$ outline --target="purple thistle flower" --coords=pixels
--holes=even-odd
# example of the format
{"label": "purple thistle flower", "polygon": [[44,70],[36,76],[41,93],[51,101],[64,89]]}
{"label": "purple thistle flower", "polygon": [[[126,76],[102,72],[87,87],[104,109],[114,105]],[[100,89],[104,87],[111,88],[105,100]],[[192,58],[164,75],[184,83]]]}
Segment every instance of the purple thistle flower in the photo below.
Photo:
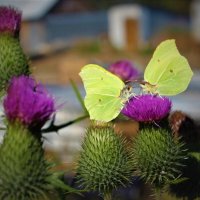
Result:
{"label": "purple thistle flower", "polygon": [[121,60],[119,61],[118,61],[110,65],[108,70],[112,73],[116,75],[122,79],[124,81],[130,81],[134,79],[138,78],[139,74],[139,72],[130,61],[125,60]]}
{"label": "purple thistle flower", "polygon": [[7,95],[4,100],[3,104],[6,116],[10,122],[18,120],[19,121],[30,128],[41,128],[44,124],[50,117],[55,111],[55,107],[53,98],[52,98],[41,84],[36,83],[36,82],[33,78],[26,76],[22,75],[22,76],[12,78],[9,86],[7,91]]}
{"label": "purple thistle flower", "polygon": [[10,33],[15,36],[19,34],[20,27],[21,23],[21,19],[22,13],[16,9],[10,7],[0,6],[0,33]]}
{"label": "purple thistle flower", "polygon": [[133,97],[128,101],[122,111],[123,114],[128,117],[140,122],[148,122],[161,120],[163,118],[169,113],[171,109],[171,104],[172,106],[170,99],[166,98],[167,97],[162,97],[154,95],[153,95],[148,94],[144,95]]}

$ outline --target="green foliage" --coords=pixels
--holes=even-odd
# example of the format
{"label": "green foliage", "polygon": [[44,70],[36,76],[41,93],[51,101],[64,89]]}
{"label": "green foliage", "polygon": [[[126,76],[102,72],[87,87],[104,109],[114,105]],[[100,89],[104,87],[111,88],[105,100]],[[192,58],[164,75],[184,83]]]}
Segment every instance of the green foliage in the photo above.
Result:
{"label": "green foliage", "polygon": [[141,176],[145,181],[150,183],[159,188],[169,183],[181,175],[181,170],[183,166],[183,161],[186,159],[184,145],[179,140],[175,140],[170,133],[166,130],[162,129],[147,128],[141,130],[138,136],[134,139],[133,146],[133,153],[134,167],[136,171],[137,175]]}
{"label": "green foliage", "polygon": [[5,88],[8,81],[14,76],[18,76],[24,74],[26,75],[29,74],[28,61],[26,57],[23,52],[22,48],[21,48],[19,40],[8,35],[0,35],[0,92],[2,92]]}
{"label": "green foliage", "polygon": [[194,157],[200,164],[200,152],[191,152],[188,154],[192,157]]}
{"label": "green foliage", "polygon": [[3,143],[0,148],[0,199],[5,200],[31,200],[46,199],[45,193],[49,188],[49,180],[51,176],[49,169],[49,165],[46,161],[44,157],[44,152],[42,148],[42,144],[40,140],[33,135],[25,128],[21,125],[17,123],[9,124],[8,127],[7,132],[4,137]]}
{"label": "green foliage", "polygon": [[107,125],[105,126],[93,126],[88,128],[86,134],[83,144],[77,171],[78,174],[79,184],[87,190],[98,191],[105,194],[110,192],[114,189],[121,185],[125,186],[125,184],[129,182],[132,171],[132,163],[130,157],[125,146],[126,142],[124,138],[116,134],[112,126]]}
{"label": "green foliage", "polygon": [[101,45],[99,40],[93,40],[91,41],[85,41],[84,43],[84,41],[80,43],[76,46],[76,49],[79,53],[84,54],[96,54],[101,52]]}

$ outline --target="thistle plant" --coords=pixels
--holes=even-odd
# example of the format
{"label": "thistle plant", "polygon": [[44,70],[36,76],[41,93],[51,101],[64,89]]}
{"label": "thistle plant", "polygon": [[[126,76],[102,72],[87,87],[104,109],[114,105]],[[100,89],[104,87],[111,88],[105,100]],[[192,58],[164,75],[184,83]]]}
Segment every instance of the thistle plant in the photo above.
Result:
{"label": "thistle plant", "polygon": [[22,75],[18,77],[13,77],[10,82],[10,84],[7,90],[7,94],[4,99],[3,103],[5,112],[7,119],[11,122],[15,121],[16,119],[22,124],[32,131],[40,131],[45,122],[50,118],[55,111],[54,99],[41,84],[36,82],[32,77]]}
{"label": "thistle plant", "polygon": [[54,101],[50,95],[45,91],[41,84],[37,84],[32,78],[21,75],[20,77],[13,77],[8,88],[6,97],[4,99],[4,107],[7,123],[7,129],[4,138],[3,143],[0,147],[0,199],[11,200],[29,200],[41,198],[47,198],[45,194],[50,188],[50,179],[52,175],[49,164],[44,157],[44,151],[42,147],[42,143],[40,130],[42,126],[49,118],[55,110]]}
{"label": "thistle plant", "polygon": [[4,94],[5,91],[8,83],[10,79],[14,76],[18,76],[23,74],[27,75],[30,74],[29,66],[29,62],[25,54],[24,53],[22,48],[18,37],[20,29],[21,21],[21,13],[15,9],[11,8],[4,7],[0,7],[0,93]]}
{"label": "thistle plant", "polygon": [[21,21],[21,12],[11,7],[0,7],[0,83],[1,85],[0,90],[1,96],[5,95],[3,99],[3,105],[4,109],[6,130],[4,135],[3,142],[0,147],[0,199],[11,200],[29,200],[48,199],[48,193],[54,191],[55,194],[57,189],[61,190],[65,190],[78,193],[78,191],[66,185],[60,178],[62,173],[58,173],[51,169],[54,164],[46,160],[43,145],[42,127],[51,117],[55,112],[55,103],[53,98],[42,85],[36,82],[30,75],[28,58],[26,57],[20,44],[20,40],[19,36]]}
{"label": "thistle plant", "polygon": [[[48,199],[48,194],[51,190],[56,193],[56,189],[76,192],[78,191],[64,184],[58,176],[59,172],[53,171],[50,163],[45,157],[42,134],[47,132],[56,131],[88,117],[95,121],[86,131],[77,167],[77,175],[78,183],[83,190],[99,192],[105,200],[111,200],[113,191],[122,186],[130,185],[133,176],[137,176],[145,182],[150,183],[154,188],[159,189],[167,188],[169,193],[179,197],[194,199],[200,197],[199,191],[200,181],[199,175],[200,171],[200,163],[199,138],[196,130],[190,135],[190,131],[195,125],[194,121],[182,113],[174,113],[170,115],[172,103],[166,96],[177,95],[186,89],[191,79],[193,73],[186,59],[179,53],[174,40],[163,41],[156,50],[145,71],[143,81],[138,82],[139,73],[132,63],[126,60],[121,60],[110,65],[108,71],[99,66],[91,64],[83,67],[80,74],[86,90],[86,97],[84,101],[73,83],[78,98],[84,110],[85,115],[74,120],[60,125],[55,125],[53,119],[47,129],[42,129],[43,125],[56,113],[55,100],[40,83],[36,82],[34,78],[30,76],[29,61],[24,53],[20,43],[21,12],[11,7],[0,7],[0,88],[1,98],[4,94],[3,103],[6,129],[3,142],[0,146],[0,199],[7,200],[29,200]],[[136,137],[132,139],[132,144],[128,143],[123,135],[115,132],[114,125],[110,121],[116,118],[120,112],[127,117],[139,123],[140,129]],[[142,94],[135,94],[132,90],[130,82],[137,83],[141,86]]]}
{"label": "thistle plant", "polygon": [[156,187],[161,188],[178,178],[181,174],[181,169],[183,168],[183,164],[186,158],[186,150],[183,143],[179,140],[175,140],[172,136],[167,130],[163,129],[148,128],[144,128],[139,132],[138,136],[134,139],[132,152],[133,154],[133,159],[135,171],[137,175],[141,177],[144,181],[152,184]]}
{"label": "thistle plant", "polygon": [[7,7],[1,6],[0,9],[0,31],[1,35],[2,33],[10,35],[14,37],[19,37],[20,28],[21,24],[21,20],[22,14],[19,10],[16,9],[11,7]]}
{"label": "thistle plant", "polygon": [[43,85],[39,84],[31,77],[20,75],[22,76],[12,78],[7,90],[7,94],[4,98],[3,104],[6,117],[6,124],[7,126],[2,145],[0,147],[0,195],[1,193],[0,199],[11,200],[21,200],[48,199],[47,194],[51,191],[56,192],[57,188],[73,192],[77,191],[64,184],[60,179],[57,172],[52,171],[52,163],[47,161],[44,154],[42,132],[41,134],[41,129],[45,122],[49,119],[55,111],[55,106],[53,97],[47,92]]}
{"label": "thistle plant", "polygon": [[52,188],[49,182],[51,176],[50,169],[50,164],[45,160],[44,155],[44,151],[41,146],[42,146],[41,141],[34,135],[23,125],[20,122],[16,121],[8,124],[6,135],[5,133],[3,144],[2,143],[0,150],[0,199],[9,200],[26,200],[47,199],[46,193]]}
{"label": "thistle plant", "polygon": [[112,190],[120,186],[124,186],[130,182],[133,167],[130,155],[126,148],[127,143],[123,137],[115,133],[113,126],[109,125],[99,126],[90,126],[87,130],[85,138],[83,143],[77,170],[78,175],[79,183],[84,189],[91,191],[97,191],[104,195],[104,199],[110,199],[111,197]]}
{"label": "thistle plant", "polygon": [[[159,190],[167,187],[173,182],[180,181],[179,177],[183,174],[184,162],[188,157],[185,143],[178,137],[174,137],[168,119],[171,110],[172,104],[171,100],[164,96],[171,96],[176,95],[184,91],[187,87],[192,77],[193,73],[186,59],[179,53],[174,40],[166,40],[157,47],[152,58],[146,68],[144,74],[144,81],[132,80],[133,70],[126,62],[120,62],[110,67],[108,71],[97,65],[91,64],[84,66],[81,70],[80,74],[86,91],[85,104],[91,120],[100,121],[106,123],[116,118],[120,112],[129,118],[139,123],[140,129],[137,136],[134,140],[132,150],[133,174],[139,177]],[[134,83],[138,83],[141,88],[142,94],[134,94]],[[81,161],[87,166],[87,160]],[[180,80],[181,84],[176,85]],[[128,82],[131,78],[132,83]],[[90,149],[94,149],[93,145]]]}

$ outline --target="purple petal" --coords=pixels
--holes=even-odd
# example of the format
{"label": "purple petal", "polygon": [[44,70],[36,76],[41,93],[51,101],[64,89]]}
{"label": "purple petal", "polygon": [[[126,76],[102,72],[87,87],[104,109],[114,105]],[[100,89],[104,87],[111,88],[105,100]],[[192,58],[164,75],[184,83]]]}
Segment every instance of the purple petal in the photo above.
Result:
{"label": "purple petal", "polygon": [[109,66],[109,71],[121,78],[124,81],[130,81],[135,79],[138,78],[139,74],[139,72],[130,61],[125,60],[122,60],[118,61],[114,63]]}
{"label": "purple petal", "polygon": [[16,9],[10,7],[6,7],[2,6],[0,8],[0,33],[3,32],[5,33],[6,32],[10,33],[14,35],[18,34],[19,30],[20,30],[21,20],[21,16],[22,16],[21,12]]}
{"label": "purple petal", "polygon": [[144,122],[157,121],[162,119],[163,118],[170,112],[171,108],[171,101],[167,98],[154,95],[147,94],[145,95],[144,95],[133,97],[128,101],[122,111],[123,114],[128,117],[137,121]]}
{"label": "purple petal", "polygon": [[13,77],[10,84],[8,88],[7,95],[5,98],[3,103],[4,107],[5,113],[9,121],[13,121],[18,120],[24,124],[30,127],[36,127],[41,128],[44,124],[50,117],[55,111],[55,107],[53,98],[52,98],[41,84],[36,83],[34,79],[23,75],[18,77]]}

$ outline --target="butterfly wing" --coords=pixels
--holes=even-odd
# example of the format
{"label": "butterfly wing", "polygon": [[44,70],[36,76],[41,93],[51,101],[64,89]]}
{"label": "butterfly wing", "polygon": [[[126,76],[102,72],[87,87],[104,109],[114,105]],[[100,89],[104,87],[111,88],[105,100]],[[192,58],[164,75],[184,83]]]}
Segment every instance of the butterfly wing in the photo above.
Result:
{"label": "butterfly wing", "polygon": [[187,87],[192,77],[193,73],[191,69],[187,60],[182,56],[180,54],[175,44],[175,40],[167,40],[163,42],[156,48],[156,49],[151,60],[146,68],[144,75],[144,79],[148,82],[153,85],[156,85],[157,89],[156,92],[161,95],[164,95],[169,96],[178,94],[184,91]]}
{"label": "butterfly wing", "polygon": [[89,64],[82,68],[80,75],[83,81],[86,92],[86,96],[84,101],[87,109],[90,115],[90,119],[107,122],[110,121],[116,117],[120,112],[123,106],[123,101],[121,97],[120,99],[120,94],[125,85],[122,80],[121,80],[116,76],[97,65],[91,64]]}
{"label": "butterfly wing", "polygon": [[114,98],[110,96],[100,95],[94,94],[90,94],[92,95],[87,95],[85,99],[85,105],[88,110],[90,115],[90,119],[106,122],[108,122],[117,117],[119,114],[123,106],[122,102],[121,102],[120,98]]}

